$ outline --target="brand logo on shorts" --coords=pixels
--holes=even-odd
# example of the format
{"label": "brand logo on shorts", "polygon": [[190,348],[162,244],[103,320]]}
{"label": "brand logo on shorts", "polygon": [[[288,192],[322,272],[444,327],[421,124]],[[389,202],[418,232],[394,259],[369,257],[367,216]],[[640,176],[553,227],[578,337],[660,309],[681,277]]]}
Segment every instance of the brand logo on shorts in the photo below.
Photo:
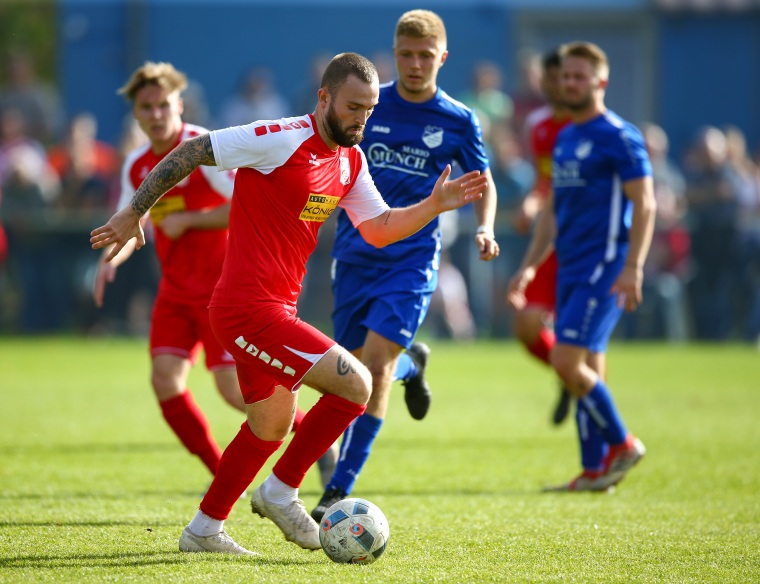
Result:
{"label": "brand logo on shorts", "polygon": [[300,214],[299,218],[304,221],[315,222],[323,222],[332,214],[340,200],[340,197],[318,194],[310,194],[307,202]]}
{"label": "brand logo on shorts", "polygon": [[282,362],[277,359],[273,359],[270,355],[265,352],[260,350],[252,343],[247,342],[241,334],[235,341],[236,345],[243,349],[248,353],[255,357],[258,356],[259,359],[273,367],[282,370],[286,375],[294,376],[295,370],[289,366],[284,366]]}

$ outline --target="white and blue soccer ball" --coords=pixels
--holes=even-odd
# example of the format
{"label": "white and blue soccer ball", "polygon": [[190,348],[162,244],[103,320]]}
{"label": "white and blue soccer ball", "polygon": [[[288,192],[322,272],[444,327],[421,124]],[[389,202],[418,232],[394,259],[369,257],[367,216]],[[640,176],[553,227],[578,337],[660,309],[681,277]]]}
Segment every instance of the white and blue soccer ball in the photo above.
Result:
{"label": "white and blue soccer ball", "polygon": [[389,540],[389,525],[384,513],[374,504],[362,498],[346,498],[332,505],[325,513],[320,524],[320,543],[327,556],[336,563],[370,564],[383,555]]}

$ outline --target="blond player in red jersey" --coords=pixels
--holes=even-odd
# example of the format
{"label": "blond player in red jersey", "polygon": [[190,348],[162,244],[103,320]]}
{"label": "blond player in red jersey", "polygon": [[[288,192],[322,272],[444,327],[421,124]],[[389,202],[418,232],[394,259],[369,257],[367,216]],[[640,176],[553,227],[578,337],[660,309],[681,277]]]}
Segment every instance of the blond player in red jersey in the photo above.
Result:
{"label": "blond player in red jersey", "polygon": [[390,209],[375,187],[359,144],[379,95],[378,73],[370,61],[353,52],[334,56],[324,73],[314,113],[219,130],[181,143],[146,177],[129,206],[115,214],[106,225],[92,231],[90,242],[95,249],[113,246],[106,259],[111,259],[135,237],[137,249],[145,243],[139,219],[162,195],[202,165],[215,166],[221,170],[238,168],[230,218],[230,237],[222,274],[212,297],[209,317],[218,340],[234,356],[247,411],[247,422],[225,450],[216,475],[197,512],[180,537],[179,546],[182,551],[256,555],[233,541],[222,528],[237,498],[247,488],[290,431],[300,386],[306,384],[323,394],[305,417],[271,474],[252,494],[252,511],[275,522],[289,540],[306,549],[320,549],[319,528],[298,497],[298,489],[309,467],[333,444],[353,420],[365,410],[373,382],[369,370],[347,350],[297,316],[296,306],[308,258],[316,246],[318,230],[338,206],[344,209],[365,240],[380,248],[415,233],[441,213],[481,198],[488,179],[475,170],[449,182],[450,166],[443,171],[429,197],[412,206]]}
{"label": "blond player in red jersey", "polygon": [[[191,367],[203,347],[206,366],[212,374],[218,391],[228,404],[244,412],[245,407],[237,379],[234,359],[215,338],[208,319],[208,305],[215,285],[220,275],[227,246],[229,213],[234,181],[234,171],[220,173],[209,167],[201,167],[178,184],[142,218],[143,224],[150,220],[155,228],[155,243],[162,274],[152,316],[150,333],[151,383],[165,420],[189,452],[197,456],[213,475],[216,471],[221,457],[221,450],[212,435],[206,418],[186,384]],[[187,78],[170,64],[147,62],[134,72],[128,81],[119,91],[132,105],[133,116],[150,141],[128,154],[122,169],[120,208],[128,206],[143,179],[180,142],[209,132],[205,128],[183,123],[181,93],[187,86]],[[105,261],[111,249],[105,251],[98,266],[93,292],[96,305],[102,306],[107,282],[114,282],[117,267],[130,257],[135,248],[132,240],[112,261]],[[334,466],[334,453],[323,458],[328,480]],[[299,411],[296,419],[301,420],[303,413]]]}
{"label": "blond player in red jersey", "polygon": [[[534,111],[526,118],[526,132],[528,136],[528,150],[535,164],[537,178],[534,188],[526,197],[517,217],[516,228],[520,233],[527,233],[543,207],[552,187],[552,153],[558,132],[570,122],[569,114],[561,103],[559,92],[560,57],[556,49],[546,53],[542,59],[542,89],[548,104]],[[556,299],[556,278],[557,266],[556,257],[553,251],[538,268],[534,279],[525,290],[525,305],[516,306],[508,296],[507,300],[515,309],[513,324],[515,335],[531,354],[550,367],[550,354],[556,340],[552,326]],[[563,386],[552,416],[554,424],[561,424],[569,414],[570,395]]]}

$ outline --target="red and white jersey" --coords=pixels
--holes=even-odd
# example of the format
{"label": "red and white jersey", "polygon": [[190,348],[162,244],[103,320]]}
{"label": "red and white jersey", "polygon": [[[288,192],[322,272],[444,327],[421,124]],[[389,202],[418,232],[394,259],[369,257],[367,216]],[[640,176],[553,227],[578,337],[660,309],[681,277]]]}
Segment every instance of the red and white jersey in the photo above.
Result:
{"label": "red and white jersey", "polygon": [[554,145],[559,131],[570,122],[570,118],[558,119],[554,117],[552,109],[548,106],[544,106],[532,112],[525,121],[528,132],[530,154],[534,162],[536,170],[536,183],[534,189],[544,197],[548,196],[552,186],[552,157]]}
{"label": "red and white jersey", "polygon": [[217,165],[220,170],[237,168],[230,220],[230,237],[222,274],[212,298],[211,306],[249,306],[253,302],[273,302],[295,306],[306,270],[306,262],[316,246],[318,230],[338,206],[345,209],[354,226],[385,213],[389,208],[380,195],[368,171],[365,156],[359,147],[330,149],[317,132],[313,115],[265,121],[214,131],[210,136]]}
{"label": "red and white jersey", "polygon": [[[195,211],[214,208],[230,202],[234,185],[234,172],[221,173],[211,166],[201,166],[161,197],[148,213],[155,227],[155,245],[162,272],[158,293],[171,300],[186,303],[208,303],[221,271],[226,250],[228,229],[191,229],[175,240],[169,239],[161,230],[160,223],[167,214],[178,211]],[[171,149],[160,155],[154,154],[149,143],[131,152],[127,157],[122,169],[121,192],[119,209],[127,207],[139,186],[147,175]],[[205,128],[184,123],[178,142],[208,133]]]}

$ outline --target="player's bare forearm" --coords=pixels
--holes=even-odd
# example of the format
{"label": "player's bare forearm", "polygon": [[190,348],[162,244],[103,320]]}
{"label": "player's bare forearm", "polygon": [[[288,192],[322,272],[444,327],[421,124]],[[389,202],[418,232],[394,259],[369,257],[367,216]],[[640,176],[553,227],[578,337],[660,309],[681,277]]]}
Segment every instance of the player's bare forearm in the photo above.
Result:
{"label": "player's bare forearm", "polygon": [[485,190],[481,199],[473,203],[473,207],[478,226],[483,226],[487,228],[493,233],[497,206],[497,193],[490,168],[485,170],[483,174],[488,182],[487,188]]}
{"label": "player's bare forearm", "polygon": [[140,217],[149,210],[160,197],[201,165],[216,165],[211,144],[210,136],[206,134],[189,140],[183,141],[162,160],[146,177],[141,184],[131,202],[131,207]]}
{"label": "player's bare forearm", "polygon": [[645,178],[628,182],[622,186],[626,195],[632,202],[633,208],[631,226],[629,232],[629,247],[626,265],[640,270],[642,268],[650,247],[654,229],[656,210],[656,204],[653,186],[651,177]]}
{"label": "player's bare forearm", "polygon": [[465,174],[452,181],[447,180],[451,172],[451,167],[447,166],[438,179],[431,195],[411,207],[392,209],[374,219],[363,222],[357,227],[364,240],[376,247],[383,247],[407,237],[417,232],[442,212],[459,208],[468,203],[479,200],[488,186],[487,178],[476,171]]}
{"label": "player's bare forearm", "polygon": [[537,267],[549,253],[553,246],[553,242],[556,228],[556,224],[551,195],[544,207],[539,214],[531,241],[520,268]]}

